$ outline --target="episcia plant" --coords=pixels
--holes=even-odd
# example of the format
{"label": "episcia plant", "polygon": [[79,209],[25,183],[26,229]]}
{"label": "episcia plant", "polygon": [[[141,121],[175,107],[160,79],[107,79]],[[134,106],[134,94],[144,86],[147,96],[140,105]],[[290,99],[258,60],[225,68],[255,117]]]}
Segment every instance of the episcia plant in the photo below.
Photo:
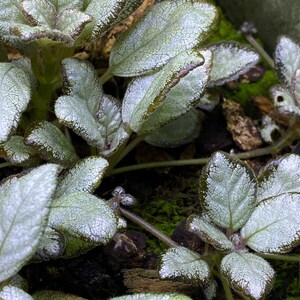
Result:
{"label": "episcia plant", "polygon": [[[231,42],[206,45],[204,41],[216,25],[218,16],[216,7],[202,1],[182,0],[174,1],[168,0],[156,3],[130,28],[119,36],[111,51],[108,69],[100,76],[91,63],[73,57],[76,49],[97,38],[102,37],[127,17],[141,4],[141,0],[70,1],[40,0],[5,0],[0,3],[0,30],[1,52],[0,74],[1,82],[0,155],[6,160],[0,167],[16,166],[24,168],[21,173],[6,179],[0,187],[1,224],[0,239],[0,276],[1,288],[11,282],[14,275],[28,262],[75,256],[110,241],[117,231],[126,226],[126,222],[116,213],[111,203],[93,195],[103,177],[113,174],[114,168],[137,143],[143,140],[153,145],[173,147],[189,142],[198,136],[202,119],[198,106],[204,109],[212,109],[217,102],[211,100],[211,91],[217,86],[240,75],[259,61],[259,56],[246,46]],[[132,77],[122,100],[104,93],[103,86],[113,76]],[[82,157],[73,141],[74,132],[85,140],[91,155]],[[5,44],[18,50],[22,55],[21,59],[8,62]],[[124,203],[131,202],[131,195],[119,195],[118,190],[114,196]]]}
{"label": "episcia plant", "polygon": [[199,197],[203,208],[202,215],[191,215],[187,221],[187,228],[201,238],[205,243],[205,252],[200,254],[184,247],[170,243],[170,248],[162,255],[159,272],[160,278],[182,280],[202,285],[207,299],[214,298],[217,288],[217,281],[223,285],[227,299],[234,299],[230,289],[231,288],[245,299],[263,299],[269,292],[274,281],[275,273],[272,267],[265,259],[277,259],[299,261],[299,256],[286,256],[282,254],[290,251],[300,243],[300,181],[300,159],[298,155],[290,154],[272,161],[268,164],[257,178],[247,164],[224,152],[216,152],[210,159],[207,165],[203,168],[199,183]]}

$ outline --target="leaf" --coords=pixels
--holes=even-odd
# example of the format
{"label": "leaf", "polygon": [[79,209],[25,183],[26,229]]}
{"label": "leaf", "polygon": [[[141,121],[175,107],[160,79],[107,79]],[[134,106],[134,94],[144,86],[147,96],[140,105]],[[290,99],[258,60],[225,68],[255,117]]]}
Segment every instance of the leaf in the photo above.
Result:
{"label": "leaf", "polygon": [[27,147],[24,143],[24,138],[21,136],[11,136],[9,140],[1,144],[0,145],[0,156],[1,156],[14,165],[18,165],[26,167],[36,165],[39,161],[39,159],[33,150],[33,149],[28,146]]}
{"label": "leaf", "polygon": [[66,9],[76,9],[82,11],[84,7],[85,1],[79,0],[48,0],[55,8],[57,12],[61,12]]}
{"label": "leaf", "polygon": [[275,273],[269,263],[260,257],[251,253],[230,253],[224,257],[221,263],[221,270],[222,274],[229,282],[231,286],[236,292],[252,299],[264,299],[264,296],[267,295],[271,288],[275,277]]}
{"label": "leaf", "polygon": [[202,123],[204,116],[201,112],[193,108],[192,110],[188,112],[180,117],[172,121],[160,129],[156,130],[151,134],[145,137],[145,141],[150,144],[159,147],[177,147],[191,142],[199,136]]}
{"label": "leaf", "polygon": [[219,151],[213,155],[206,166],[203,170],[200,180],[200,193],[199,191],[200,200],[207,214],[216,225],[236,231],[244,225],[250,216],[255,206],[257,189],[257,184],[254,172],[243,162],[223,152]]}
{"label": "leaf", "polygon": [[197,216],[190,216],[187,220],[187,226],[188,230],[194,233],[199,236],[202,240],[210,244],[215,248],[222,251],[231,250],[232,250],[234,246],[233,246],[232,242],[228,239],[226,235],[203,217]]}
{"label": "leaf", "polygon": [[300,193],[286,193],[272,197],[260,202],[247,222],[241,231],[241,235],[249,247],[258,252],[269,253],[284,253],[290,251],[292,248],[300,243]]}
{"label": "leaf", "polygon": [[86,298],[84,298],[74,295],[67,293],[65,293],[60,291],[44,290],[40,290],[42,291],[35,292],[32,296],[34,300],[86,300]]}
{"label": "leaf", "polygon": [[294,99],[295,99],[295,102],[298,107],[300,106],[300,69],[298,69],[295,73],[294,77],[293,77],[290,89]]}
{"label": "leaf", "polygon": [[100,244],[106,244],[113,237],[117,230],[118,221],[111,207],[102,200],[90,194],[83,192],[77,192],[75,193],[66,195],[56,199],[53,201],[49,218],[49,225],[58,230],[78,238]]}
{"label": "leaf", "polygon": [[1,214],[0,249],[0,282],[10,277],[19,271],[27,262],[31,257],[37,248],[40,237],[49,212],[49,208],[51,203],[51,198],[56,186],[56,180],[57,174],[60,169],[57,165],[48,164],[34,169],[29,173],[11,182],[11,184],[5,186],[0,189],[0,210]]}
{"label": "leaf", "polygon": [[159,272],[159,276],[163,279],[168,279],[181,280],[198,284],[202,284],[207,283],[210,275],[209,267],[205,261],[201,260],[201,256],[197,253],[184,247],[178,246],[169,249],[162,255],[160,263]]}
{"label": "leaf", "polygon": [[65,245],[66,243],[65,251],[62,257],[63,258],[67,258],[78,257],[78,256],[86,253],[97,246],[97,243],[85,240],[83,240],[81,236],[80,238],[66,234],[65,237]]}
{"label": "leaf", "polygon": [[1,291],[0,292],[0,299],[3,300],[33,300],[33,298],[28,294],[19,288],[12,286],[8,285],[10,286],[4,286],[3,290]]}
{"label": "leaf", "polygon": [[292,40],[286,36],[281,36],[277,44],[274,57],[276,69],[282,82],[288,87],[290,86],[296,71],[300,68],[300,46]]}
{"label": "leaf", "polygon": [[124,296],[116,297],[110,299],[113,300],[191,300],[191,298],[184,295],[176,294],[153,294],[147,293],[149,294],[143,293],[139,293],[141,294],[136,294]]}
{"label": "leaf", "polygon": [[261,201],[267,198],[279,195],[284,193],[291,192],[300,192],[300,156],[293,154],[288,154],[270,162],[266,165],[259,177],[258,195],[257,200]]}
{"label": "leaf", "polygon": [[1,112],[3,117],[0,120],[0,142],[4,142],[8,140],[9,136],[16,130],[22,114],[25,110],[30,100],[31,96],[30,79],[28,75],[22,70],[16,67],[10,63],[0,63],[0,77],[1,81],[0,88],[0,100]]}
{"label": "leaf", "polygon": [[223,42],[210,45],[207,49],[213,52],[213,57],[212,67],[210,75],[211,77],[208,85],[211,87],[218,85],[223,85],[226,81],[231,81],[238,78],[242,74],[246,72],[251,67],[258,63],[259,59],[259,55],[248,47],[237,43],[231,42]]}
{"label": "leaf", "polygon": [[47,121],[43,121],[36,124],[26,132],[25,140],[25,144],[31,147],[44,159],[51,162],[63,165],[64,166],[68,166],[73,163],[79,159],[72,144],[66,137],[59,128]]}
{"label": "leaf", "polygon": [[199,108],[206,111],[211,111],[218,105],[220,101],[220,97],[219,93],[216,93],[212,91],[208,91],[206,90],[199,100],[198,105]]}
{"label": "leaf", "polygon": [[138,79],[131,84],[124,98],[122,111],[124,123],[128,122],[131,129],[140,134],[149,133],[163,126],[187,112],[191,110],[196,104],[204,89],[208,80],[208,75],[211,63],[211,53],[208,51],[199,53],[193,50],[189,50],[181,53],[170,61],[161,71],[150,77],[151,83],[149,83],[149,78],[146,76]]}
{"label": "leaf", "polygon": [[75,192],[88,192],[93,193],[100,184],[107,168],[109,164],[107,160],[101,157],[91,156],[79,161],[71,168],[65,171],[60,175],[57,187],[55,194],[55,199]]}
{"label": "leaf", "polygon": [[128,77],[141,75],[157,69],[161,67],[165,64],[173,57],[183,51],[194,47],[204,40],[208,33],[214,26],[216,22],[217,14],[216,8],[209,4],[196,2],[188,0],[169,1],[160,2],[149,8],[147,13],[135,24],[121,36],[113,47],[110,57],[110,72],[115,75]]}

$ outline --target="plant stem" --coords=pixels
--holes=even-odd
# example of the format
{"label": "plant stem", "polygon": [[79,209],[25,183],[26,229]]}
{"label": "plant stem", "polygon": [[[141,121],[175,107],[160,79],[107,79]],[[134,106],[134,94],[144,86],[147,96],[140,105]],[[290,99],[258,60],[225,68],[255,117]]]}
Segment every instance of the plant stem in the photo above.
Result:
{"label": "plant stem", "polygon": [[227,300],[234,300],[234,299],[231,289],[228,284],[227,280],[222,276],[223,275],[219,273],[221,272],[215,272],[217,271],[213,272],[214,275],[219,278],[222,284],[226,297]]}
{"label": "plant stem", "polygon": [[103,85],[105,83],[111,78],[113,77],[113,75],[110,71],[110,69],[108,69],[100,78],[100,80],[99,78],[101,84]]}
{"label": "plant stem", "polygon": [[275,254],[271,254],[255,253],[257,255],[263,258],[272,260],[278,260],[292,262],[300,262],[300,255],[285,255]]}
{"label": "plant stem", "polygon": [[174,247],[178,246],[178,244],[163,233],[153,226],[138,216],[129,211],[125,209],[120,207],[119,210],[123,216],[130,220],[144,229],[148,232],[150,233],[166,244],[170,247]]}
{"label": "plant stem", "polygon": [[3,168],[11,166],[12,166],[14,165],[10,162],[2,162],[4,163],[0,163],[0,169]]}

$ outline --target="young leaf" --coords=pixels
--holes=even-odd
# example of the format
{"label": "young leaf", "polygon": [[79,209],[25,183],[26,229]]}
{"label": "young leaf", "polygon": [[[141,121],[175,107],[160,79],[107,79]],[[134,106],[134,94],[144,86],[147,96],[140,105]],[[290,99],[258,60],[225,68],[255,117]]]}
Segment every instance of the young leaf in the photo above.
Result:
{"label": "young leaf", "polygon": [[220,43],[214,44],[206,48],[213,52],[213,58],[212,67],[210,75],[211,77],[208,85],[211,86],[221,85],[228,81],[234,80],[247,71],[251,67],[258,63],[259,59],[259,55],[255,52],[251,50],[246,46],[231,42],[224,42]]}
{"label": "young leaf", "polygon": [[116,297],[110,299],[112,300],[191,300],[191,298],[184,295],[176,294],[153,294],[139,293],[141,294],[136,294],[124,296]]}
{"label": "young leaf", "polygon": [[68,166],[78,160],[79,158],[77,155],[73,146],[59,128],[47,121],[42,121],[35,125],[26,132],[25,144],[31,147],[44,159],[51,162],[63,165],[64,166]]}
{"label": "young leaf", "polygon": [[204,208],[208,215],[215,224],[224,228],[229,228],[234,231],[236,231],[244,225],[250,216],[254,208],[256,202],[257,184],[254,172],[243,162],[223,152],[216,152],[211,158],[206,166],[203,170],[200,180],[200,200]]}
{"label": "young leaf", "polygon": [[241,231],[241,235],[249,247],[258,252],[271,253],[284,253],[290,251],[292,248],[300,243],[300,193],[286,193],[272,197],[260,202],[247,222]]}
{"label": "young leaf", "polygon": [[227,237],[225,234],[204,218],[199,216],[190,216],[187,220],[187,226],[188,230],[196,234],[204,241],[210,244],[215,248],[223,251],[230,250],[234,247],[232,243]]}
{"label": "young leaf", "polygon": [[277,44],[275,51],[275,65],[280,78],[284,84],[288,87],[290,86],[296,71],[300,68],[300,46],[288,37],[286,36],[281,36]]}
{"label": "young leaf", "polygon": [[0,282],[10,277],[19,271],[27,262],[31,257],[37,248],[40,237],[50,209],[51,198],[56,186],[56,180],[57,174],[60,168],[56,165],[47,164],[33,170],[29,173],[11,182],[11,184],[5,186],[0,189],[0,212],[1,216],[0,247]]}
{"label": "young leaf", "polygon": [[[132,130],[140,134],[148,133],[163,126],[192,109],[196,104],[206,85],[211,64],[211,51],[205,51],[200,53],[192,50],[182,52],[175,57],[159,72],[154,75],[150,75],[151,84],[147,76],[140,78],[130,86],[124,98],[123,105],[123,122],[129,121],[129,125]],[[135,89],[139,83],[142,87],[137,87],[137,93],[135,93]]]}
{"label": "young leaf", "polygon": [[3,300],[33,300],[33,298],[27,293],[21,289],[14,286],[12,286],[8,285],[10,286],[5,286],[1,292],[0,290],[0,299]]}
{"label": "young leaf", "polygon": [[204,116],[201,112],[195,109],[193,109],[180,117],[172,121],[163,127],[155,131],[151,134],[146,136],[145,141],[150,144],[159,147],[177,147],[191,142],[199,136],[202,123]]}
{"label": "young leaf", "polygon": [[251,253],[230,253],[224,257],[221,263],[221,271],[223,276],[228,279],[231,286],[236,292],[252,299],[264,299],[264,296],[268,293],[272,286],[275,275],[274,271],[268,262],[258,256]]}
{"label": "young leaf", "polygon": [[210,275],[209,267],[205,261],[201,260],[201,256],[197,253],[184,247],[178,246],[169,249],[162,255],[159,270],[159,276],[163,279],[170,279],[181,280],[194,283],[199,284],[207,283]]}
{"label": "young leaf", "polygon": [[91,156],[79,161],[71,168],[65,171],[60,175],[57,187],[55,194],[55,199],[75,192],[88,192],[93,193],[100,184],[104,174],[108,166],[107,160],[101,157]]}
{"label": "young leaf", "polygon": [[22,113],[24,112],[28,104],[31,97],[31,88],[30,79],[28,75],[22,70],[16,67],[10,63],[0,63],[0,77],[1,81],[0,86],[0,100],[1,112],[3,117],[0,120],[0,142],[4,142],[8,140],[9,137],[16,129]]}
{"label": "young leaf", "polygon": [[106,204],[105,201],[85,192],[78,192],[66,195],[56,199],[53,201],[49,218],[49,225],[54,228],[62,232],[66,232],[70,235],[85,240],[100,244],[105,244],[113,237],[117,230],[118,221],[111,207]]}
{"label": "young leaf", "polygon": [[258,190],[258,201],[261,201],[267,198],[279,195],[284,193],[291,192],[296,192],[300,193],[300,157],[294,154],[290,154],[281,157],[268,163],[260,175],[258,179],[259,183]]}
{"label": "young leaf", "polygon": [[24,138],[21,136],[11,136],[9,140],[5,142],[0,144],[0,155],[8,161],[15,165],[25,166],[24,167],[36,165],[39,161],[39,159],[36,154],[31,147],[25,145],[24,142]]}
{"label": "young leaf", "polygon": [[173,1],[167,0],[156,4],[149,9],[147,14],[121,36],[114,46],[111,53],[110,60],[110,72],[119,76],[136,76],[148,73],[161,67],[169,60],[183,51],[194,47],[200,43],[214,26],[216,22],[217,14],[216,8],[209,4],[196,2],[189,0],[183,0]]}

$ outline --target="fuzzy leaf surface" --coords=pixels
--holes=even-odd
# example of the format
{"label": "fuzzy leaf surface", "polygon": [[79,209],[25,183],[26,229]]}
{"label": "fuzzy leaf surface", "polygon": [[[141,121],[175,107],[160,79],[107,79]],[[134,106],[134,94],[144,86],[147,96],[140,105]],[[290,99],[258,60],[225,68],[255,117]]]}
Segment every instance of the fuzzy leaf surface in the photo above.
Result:
{"label": "fuzzy leaf surface", "polygon": [[178,246],[169,249],[162,255],[160,263],[159,272],[159,276],[163,279],[172,279],[185,281],[190,282],[197,284],[202,284],[208,282],[209,276],[210,274],[209,267],[205,261],[201,260],[201,256],[197,253],[184,247]]}
{"label": "fuzzy leaf surface", "polygon": [[228,279],[231,286],[236,292],[252,299],[263,299],[266,294],[268,293],[272,286],[275,275],[275,273],[271,266],[267,261],[260,257],[251,253],[230,253],[224,257],[221,263],[221,271],[223,276]]}
{"label": "fuzzy leaf surface", "polygon": [[254,172],[243,162],[223,152],[216,152],[211,158],[203,170],[200,179],[200,200],[206,212],[212,221],[217,225],[224,228],[229,228],[235,231],[242,227],[246,222],[250,216],[254,208],[256,202],[257,184]]}
{"label": "fuzzy leaf surface", "polygon": [[8,161],[15,165],[26,166],[30,166],[34,165],[38,163],[39,159],[31,147],[25,145],[24,142],[24,138],[21,136],[11,136],[8,141],[5,142],[0,144],[0,156],[5,158]]}
{"label": "fuzzy leaf surface", "polygon": [[300,243],[300,193],[286,193],[272,197],[260,202],[247,222],[241,231],[241,235],[249,247],[258,252],[273,253],[284,253],[290,251],[292,248]]}
{"label": "fuzzy leaf surface", "polygon": [[291,86],[292,81],[296,71],[300,68],[300,46],[292,40],[286,36],[281,36],[277,44],[275,51],[275,63],[277,71],[281,80],[287,87]]}
{"label": "fuzzy leaf surface", "polygon": [[206,85],[211,65],[211,51],[205,51],[198,53],[192,50],[181,52],[177,57],[175,57],[159,72],[153,75],[141,77],[136,80],[133,80],[124,98],[122,112],[124,123],[128,122],[131,129],[140,134],[148,133],[158,129],[192,109],[196,104]]}
{"label": "fuzzy leaf surface", "polygon": [[191,300],[191,298],[184,295],[176,294],[153,294],[139,293],[141,294],[136,294],[124,296],[116,297],[110,299],[112,300]]}
{"label": "fuzzy leaf surface", "polygon": [[113,237],[117,230],[118,221],[113,211],[108,204],[104,201],[88,193],[82,192],[78,192],[66,195],[56,199],[53,201],[49,218],[49,225],[58,230],[64,232],[66,232],[72,236],[99,244],[105,244]]}
{"label": "fuzzy leaf surface", "polygon": [[136,76],[144,74],[162,67],[168,60],[177,55],[182,51],[193,48],[201,42],[215,25],[217,14],[215,7],[209,4],[196,2],[185,0],[172,1],[168,0],[156,4],[150,8],[144,17],[123,34],[114,46],[111,53],[110,60],[110,71],[114,74],[120,76]]}
{"label": "fuzzy leaf surface", "polygon": [[191,142],[199,136],[202,123],[204,116],[202,113],[195,109],[193,109],[180,117],[172,121],[163,127],[155,131],[151,134],[145,137],[145,141],[150,144],[159,147],[177,147]]}
{"label": "fuzzy leaf surface", "polygon": [[59,180],[55,194],[55,199],[75,192],[88,192],[93,193],[100,184],[103,177],[108,166],[108,162],[105,158],[95,156],[91,156],[79,161],[72,167],[65,171],[60,175]]}
{"label": "fuzzy leaf surface", "polygon": [[11,184],[4,186],[0,189],[0,210],[1,214],[0,247],[0,281],[3,281],[16,273],[26,264],[37,248],[39,240],[49,212],[52,196],[56,186],[57,174],[60,168],[56,165],[47,164],[34,169],[29,173],[11,182]]}
{"label": "fuzzy leaf surface", "polygon": [[259,55],[255,52],[251,50],[246,46],[231,42],[224,42],[211,45],[207,48],[213,53],[213,58],[212,67],[210,75],[211,76],[209,86],[223,85],[225,82],[233,80],[238,78],[241,74],[245,73],[248,69],[258,63],[259,59]]}
{"label": "fuzzy leaf surface", "polygon": [[214,246],[216,249],[224,251],[233,249],[233,245],[231,241],[226,237],[226,235],[212,224],[206,220],[202,217],[198,216],[190,216],[187,220],[187,226],[188,230],[196,234],[204,241]]}
{"label": "fuzzy leaf surface", "polygon": [[51,123],[46,121],[42,121],[34,126],[26,133],[25,144],[31,147],[44,159],[51,162],[63,165],[64,166],[68,166],[73,163],[79,159],[72,144],[71,143],[62,132],[60,129]]}
{"label": "fuzzy leaf surface", "polygon": [[5,142],[9,137],[16,129],[20,120],[21,115],[25,110],[30,100],[31,96],[31,90],[30,79],[28,75],[22,70],[16,67],[10,63],[0,63],[0,77],[1,81],[0,86],[0,99],[1,113],[2,117],[0,119],[0,142]]}
{"label": "fuzzy leaf surface", "polygon": [[33,300],[33,298],[27,293],[21,289],[14,286],[10,286],[5,286],[4,287],[0,293],[0,299],[3,300]]}
{"label": "fuzzy leaf surface", "polygon": [[267,198],[279,195],[284,193],[291,192],[296,192],[300,193],[300,157],[295,154],[289,154],[268,163],[258,178],[259,182],[258,191],[258,201],[261,201]]}

